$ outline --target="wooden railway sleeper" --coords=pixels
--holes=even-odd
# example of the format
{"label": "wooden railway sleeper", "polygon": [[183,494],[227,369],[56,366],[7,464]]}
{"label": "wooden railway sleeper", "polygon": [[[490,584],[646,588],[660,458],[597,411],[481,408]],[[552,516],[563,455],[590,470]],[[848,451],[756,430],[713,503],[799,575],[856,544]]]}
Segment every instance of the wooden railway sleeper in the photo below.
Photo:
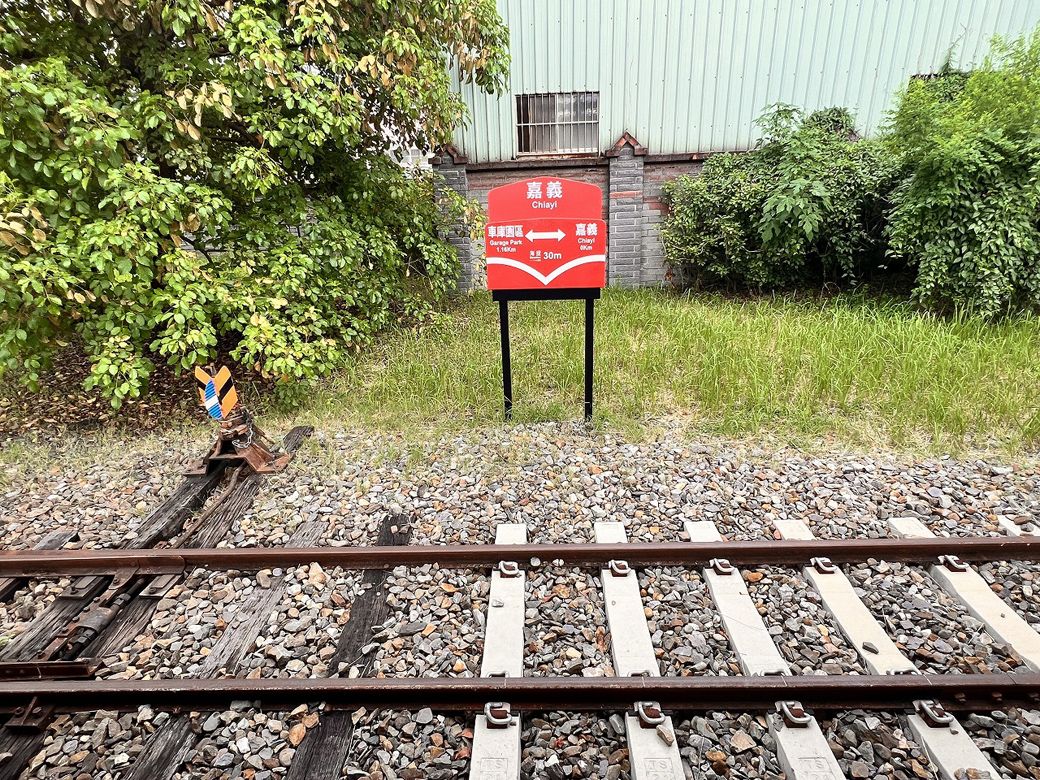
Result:
{"label": "wooden railway sleeper", "polygon": [[243,464],[236,467],[233,471],[226,487],[207,507],[192,520],[183,525],[178,535],[178,541],[170,546],[176,548],[182,546],[184,540],[188,539],[210,519],[227,501],[233,495],[243,471],[248,465]]}

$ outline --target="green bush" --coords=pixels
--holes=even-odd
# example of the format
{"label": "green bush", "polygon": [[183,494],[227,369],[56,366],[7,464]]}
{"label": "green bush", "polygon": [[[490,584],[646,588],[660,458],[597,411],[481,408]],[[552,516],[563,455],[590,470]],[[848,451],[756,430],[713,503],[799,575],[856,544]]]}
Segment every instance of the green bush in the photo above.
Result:
{"label": "green bush", "polygon": [[435,204],[429,177],[407,175],[389,159],[397,147],[429,148],[447,139],[465,112],[445,67],[445,53],[452,55],[462,76],[489,90],[499,87],[507,68],[506,35],[492,0],[377,0],[362,4],[330,0],[238,0],[221,4],[181,0],[9,0],[0,21],[0,367],[31,385],[40,383],[57,350],[73,341],[83,346],[92,364],[88,383],[117,405],[142,393],[157,359],[184,369],[213,359],[219,348],[272,378],[308,378],[326,373],[388,323],[420,313],[454,281],[455,255],[438,237],[444,209],[464,210],[458,199]]}
{"label": "green bush", "polygon": [[750,152],[715,155],[706,161],[700,176],[678,178],[664,186],[669,212],[662,234],[667,258],[686,284],[702,281],[731,283],[759,288],[779,288],[830,281],[854,281],[873,271],[883,260],[883,210],[897,167],[895,156],[878,142],[857,140],[851,116],[843,109],[829,109],[804,116],[794,107],[778,106],[761,120],[765,138]]}
{"label": "green bush", "polygon": [[917,272],[915,296],[928,306],[940,309],[963,309],[988,316],[1040,305],[1040,32],[1011,42],[997,39],[984,66],[940,89],[930,82],[913,81],[903,93],[890,123],[888,143],[904,157],[907,176],[894,191],[888,234],[892,256],[913,265]]}

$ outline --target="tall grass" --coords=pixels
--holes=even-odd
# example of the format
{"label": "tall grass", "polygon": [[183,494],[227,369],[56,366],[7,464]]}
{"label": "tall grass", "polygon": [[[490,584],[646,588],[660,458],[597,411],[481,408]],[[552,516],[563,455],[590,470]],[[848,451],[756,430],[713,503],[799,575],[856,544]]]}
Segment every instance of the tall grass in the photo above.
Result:
{"label": "tall grass", "polygon": [[[607,291],[596,307],[596,418],[624,425],[663,415],[681,415],[692,431],[740,435],[768,432],[793,437],[832,437],[861,444],[908,445],[954,450],[978,446],[1017,450],[1034,444],[1040,435],[1037,392],[1040,387],[1040,322],[1024,318],[994,324],[971,318],[945,319],[921,313],[907,304],[856,296],[814,300],[779,298],[735,300],[714,296],[677,296],[664,291]],[[393,428],[424,426],[458,428],[502,419],[497,309],[486,294],[465,300],[443,321],[416,332],[397,333],[317,391],[306,411]],[[582,304],[578,302],[511,303],[515,419],[519,422],[579,417],[582,391]]]}

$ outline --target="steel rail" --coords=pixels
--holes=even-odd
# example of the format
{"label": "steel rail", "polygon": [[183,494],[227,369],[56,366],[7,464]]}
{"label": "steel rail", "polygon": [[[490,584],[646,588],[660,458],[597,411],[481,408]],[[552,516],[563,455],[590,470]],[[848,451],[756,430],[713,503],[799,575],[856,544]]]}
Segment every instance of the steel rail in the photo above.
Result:
{"label": "steel rail", "polygon": [[507,701],[514,710],[608,711],[629,709],[636,701],[653,700],[672,711],[744,711],[770,708],[778,700],[798,700],[811,710],[827,711],[855,709],[894,710],[911,707],[916,700],[939,700],[948,710],[988,710],[1013,706],[1035,708],[1040,702],[1040,673],[992,674],[903,675],[618,677],[472,678],[316,678],[120,680],[0,681],[0,712],[14,712],[30,703],[64,713],[104,708],[126,710],[147,704],[159,708],[189,709],[224,708],[232,701],[260,701],[264,706],[289,708],[305,702],[323,701],[332,709],[431,707],[441,711],[480,711],[488,701]]}
{"label": "steel rail", "polygon": [[526,566],[535,566],[533,559],[568,566],[603,567],[613,560],[624,560],[633,566],[667,565],[702,566],[719,557],[741,566],[761,564],[803,565],[816,557],[826,557],[836,564],[861,562],[871,558],[911,563],[935,563],[941,555],[954,555],[965,561],[1040,560],[1040,537],[1012,537],[844,539],[773,541],[767,540],[684,543],[680,542],[628,544],[420,545],[396,548],[369,547],[112,549],[38,551],[30,550],[0,552],[0,577],[33,577],[57,575],[108,574],[135,569],[139,573],[171,573],[198,567],[247,571],[314,563],[354,570],[435,564],[458,568],[482,568],[494,566],[501,560],[524,561]]}

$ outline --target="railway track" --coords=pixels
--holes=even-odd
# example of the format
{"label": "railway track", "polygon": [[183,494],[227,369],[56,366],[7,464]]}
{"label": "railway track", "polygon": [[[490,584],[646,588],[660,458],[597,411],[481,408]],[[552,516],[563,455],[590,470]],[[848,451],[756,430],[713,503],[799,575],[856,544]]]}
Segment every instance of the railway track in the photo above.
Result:
{"label": "railway track", "polygon": [[[889,539],[816,540],[802,522],[775,521],[780,540],[728,541],[711,522],[689,522],[673,542],[629,543],[622,523],[601,521],[587,544],[532,543],[523,524],[498,524],[494,545],[408,545],[408,517],[387,516],[372,547],[330,547],[317,544],[329,530],[321,519],[300,524],[285,548],[217,547],[260,491],[261,476],[247,471],[189,477],[143,524],[149,531],[131,548],[112,550],[63,549],[68,538],[48,537],[37,549],[0,552],[0,595],[9,599],[31,579],[69,578],[64,593],[4,650],[0,662],[0,778],[41,777],[40,753],[57,743],[70,715],[103,709],[116,724],[121,714],[166,713],[161,726],[145,731],[141,748],[117,762],[95,761],[83,777],[170,778],[182,772],[192,750],[206,756],[209,713],[234,712],[243,705],[288,715],[291,748],[224,773],[218,751],[206,777],[359,778],[347,766],[368,713],[406,710],[417,721],[452,712],[461,724],[470,779],[570,776],[551,755],[536,770],[524,754],[528,725],[552,732],[544,713],[589,711],[609,720],[621,752],[583,775],[659,780],[700,774],[687,757],[685,716],[700,713],[743,713],[789,779],[845,778],[824,723],[851,711],[887,713],[923,752],[922,778],[1010,777],[993,746],[968,734],[963,719],[1009,709],[1040,710],[1040,635],[981,579],[973,566],[989,561],[1040,561],[1040,538],[1010,529],[1004,537],[935,538],[919,521],[892,519]],[[485,626],[479,668],[438,676],[393,677],[372,668],[373,640],[386,633],[394,572],[465,570],[482,582],[475,608]],[[1014,665],[988,674],[923,673],[846,575],[843,565],[899,562],[915,568],[1006,647]],[[529,576],[562,569],[581,569],[598,591],[606,621],[601,638],[613,676],[531,676],[526,656],[539,629]],[[659,566],[680,567],[703,584],[740,674],[663,675],[639,570]],[[745,577],[762,566],[791,568],[806,580],[865,674],[801,674],[779,648]],[[242,600],[224,606],[225,624],[200,658],[168,675],[157,669],[128,676],[103,659],[118,657],[171,608],[169,594],[215,576],[258,581]],[[297,676],[250,665],[262,649],[268,616],[289,621],[303,581],[329,575],[356,572],[334,641],[324,636],[316,663]],[[399,777],[456,776],[458,771],[418,765]],[[728,774],[725,751],[707,751],[717,776]],[[295,432],[285,449],[295,449],[304,432]],[[418,626],[405,635],[423,636]]]}

